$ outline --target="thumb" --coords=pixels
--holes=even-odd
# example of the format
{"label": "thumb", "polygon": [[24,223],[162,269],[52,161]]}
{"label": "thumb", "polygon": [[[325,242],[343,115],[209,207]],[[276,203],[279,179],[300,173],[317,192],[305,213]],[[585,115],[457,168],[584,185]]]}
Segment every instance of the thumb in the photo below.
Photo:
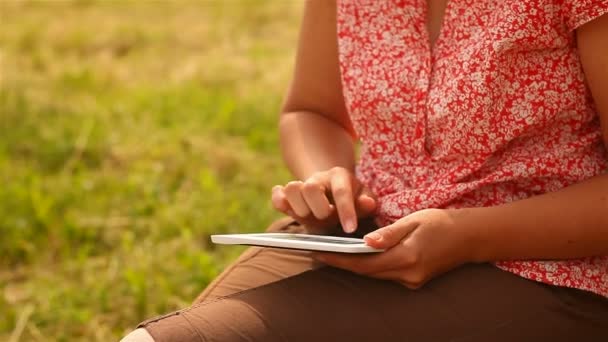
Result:
{"label": "thumb", "polygon": [[375,198],[371,192],[367,187],[363,187],[358,195],[356,200],[357,210],[358,217],[367,217],[373,215],[376,210],[377,206],[377,202]]}
{"label": "thumb", "polygon": [[417,223],[404,221],[398,221],[394,223],[378,229],[364,236],[365,242],[370,246],[375,248],[384,249],[390,248],[396,245],[417,227]]}
{"label": "thumb", "polygon": [[367,217],[373,215],[377,207],[377,203],[375,199],[370,196],[362,194],[358,196],[356,203],[357,207],[357,213],[358,217],[362,218]]}

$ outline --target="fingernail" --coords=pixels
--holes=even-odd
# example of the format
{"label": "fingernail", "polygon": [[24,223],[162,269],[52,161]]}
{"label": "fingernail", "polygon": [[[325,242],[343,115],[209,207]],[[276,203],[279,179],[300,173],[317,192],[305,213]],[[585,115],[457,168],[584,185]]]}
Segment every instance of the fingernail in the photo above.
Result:
{"label": "fingernail", "polygon": [[347,220],[345,223],[344,230],[345,228],[345,232],[350,233],[351,233],[355,232],[356,228],[356,222],[352,220]]}
{"label": "fingernail", "polygon": [[381,235],[375,232],[372,232],[368,234],[363,237],[369,239],[376,241],[379,241],[381,239]]}
{"label": "fingernail", "polygon": [[362,199],[367,198],[372,199],[370,196],[363,194],[361,196],[360,194],[360,199]]}

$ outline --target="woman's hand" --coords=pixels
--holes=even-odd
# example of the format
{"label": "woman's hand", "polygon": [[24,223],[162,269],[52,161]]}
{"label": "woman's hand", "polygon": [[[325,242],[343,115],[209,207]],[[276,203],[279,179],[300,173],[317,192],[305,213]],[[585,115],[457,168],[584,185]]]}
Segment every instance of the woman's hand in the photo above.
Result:
{"label": "woman's hand", "polygon": [[373,247],[387,250],[378,254],[354,255],[349,255],[334,253],[315,253],[314,256],[320,261],[332,266],[348,270],[359,274],[381,279],[386,279],[399,282],[412,289],[420,287],[435,276],[467,262],[475,261],[475,251],[473,239],[467,232],[466,227],[460,227],[455,222],[456,210],[427,209],[411,214],[391,224],[366,235],[364,238],[367,244]]}
{"label": "woman's hand", "polygon": [[314,228],[326,229],[335,226],[339,221],[346,233],[353,233],[357,228],[358,217],[366,217],[372,215],[376,208],[376,202],[368,190],[364,188],[351,171],[341,167],[335,167],[327,171],[317,172],[305,181],[292,181],[283,186],[275,186],[272,190],[272,203],[276,209],[292,217],[299,222]]}

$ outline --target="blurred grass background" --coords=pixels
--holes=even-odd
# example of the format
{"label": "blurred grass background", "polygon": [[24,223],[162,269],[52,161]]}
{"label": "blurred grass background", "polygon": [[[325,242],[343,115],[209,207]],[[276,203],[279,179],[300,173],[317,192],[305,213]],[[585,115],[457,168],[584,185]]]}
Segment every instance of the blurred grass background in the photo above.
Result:
{"label": "blurred grass background", "polygon": [[298,0],[115,0],[47,1],[0,0],[0,341],[114,341],[144,318],[186,306],[241,249],[230,247],[214,248],[207,239],[211,233],[260,231],[278,215],[270,209],[269,196],[271,185],[290,179],[279,158],[276,124],[280,101],[290,76],[302,2]]}

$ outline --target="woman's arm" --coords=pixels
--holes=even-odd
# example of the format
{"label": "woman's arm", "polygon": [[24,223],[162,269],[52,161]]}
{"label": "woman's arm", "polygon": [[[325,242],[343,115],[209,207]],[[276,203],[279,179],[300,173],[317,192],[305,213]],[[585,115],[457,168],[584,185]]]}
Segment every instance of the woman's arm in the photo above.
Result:
{"label": "woman's arm", "polygon": [[[515,259],[565,259],[596,255],[608,255],[608,174],[604,174],[555,192],[495,207],[466,209],[456,213],[456,220],[469,227],[474,234],[473,238],[477,240],[476,246],[480,246],[476,258],[480,261]],[[608,39],[608,15],[604,15],[580,28],[577,32],[578,44],[582,64],[601,119],[605,144],[608,148]]]}
{"label": "woman's arm", "polygon": [[297,179],[306,180],[314,173],[337,167],[353,170],[355,162],[353,137],[354,133],[344,103],[339,69],[336,27],[336,1],[306,1],[296,57],[295,71],[292,82],[284,103],[280,120],[280,132],[283,157],[289,169]]}
{"label": "woman's arm", "polygon": [[310,227],[325,229],[335,227],[338,221],[346,232],[354,232],[357,227],[357,217],[368,216],[374,212],[376,204],[354,176],[355,155],[354,150],[354,133],[344,102],[340,77],[336,25],[336,1],[306,1],[297,53],[294,76],[284,104],[280,120],[280,130],[282,154],[287,165],[297,180],[290,182],[284,186],[274,186],[272,196],[273,207]]}
{"label": "woman's arm", "polygon": [[567,259],[599,255],[608,255],[608,175],[601,175],[559,191],[494,207],[465,209],[454,212],[454,220],[471,232],[475,248],[473,259],[480,262],[501,260],[526,259]]}

